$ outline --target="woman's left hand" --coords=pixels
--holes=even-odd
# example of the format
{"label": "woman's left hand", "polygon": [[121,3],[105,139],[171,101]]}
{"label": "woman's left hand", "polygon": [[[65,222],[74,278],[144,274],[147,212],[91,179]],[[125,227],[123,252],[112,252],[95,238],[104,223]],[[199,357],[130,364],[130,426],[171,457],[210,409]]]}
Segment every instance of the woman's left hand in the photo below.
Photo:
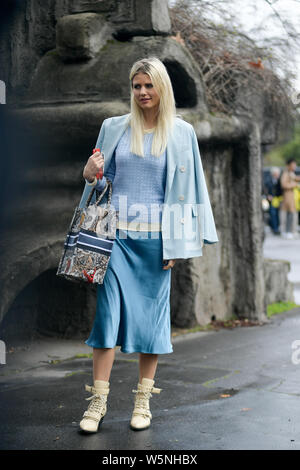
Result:
{"label": "woman's left hand", "polygon": [[175,264],[176,260],[175,259],[173,260],[165,260],[169,262],[167,264],[163,266],[163,269],[166,270],[172,268]]}

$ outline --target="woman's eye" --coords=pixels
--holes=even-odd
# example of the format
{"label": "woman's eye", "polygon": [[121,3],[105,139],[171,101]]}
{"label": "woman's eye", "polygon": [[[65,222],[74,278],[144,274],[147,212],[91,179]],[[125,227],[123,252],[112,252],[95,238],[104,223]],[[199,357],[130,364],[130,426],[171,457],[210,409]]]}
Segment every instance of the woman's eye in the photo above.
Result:
{"label": "woman's eye", "polygon": [[[145,87],[148,88],[153,88],[153,84],[146,84]],[[138,89],[141,88],[141,85],[137,84],[135,86],[134,84],[134,89]]]}

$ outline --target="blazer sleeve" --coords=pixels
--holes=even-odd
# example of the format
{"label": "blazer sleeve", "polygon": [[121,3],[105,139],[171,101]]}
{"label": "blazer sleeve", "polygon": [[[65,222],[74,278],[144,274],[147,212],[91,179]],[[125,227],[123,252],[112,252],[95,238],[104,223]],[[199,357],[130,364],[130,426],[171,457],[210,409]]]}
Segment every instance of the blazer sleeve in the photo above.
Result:
{"label": "blazer sleeve", "polygon": [[200,236],[204,244],[210,244],[217,243],[219,240],[216,230],[215,223],[211,206],[201,159],[197,137],[193,127],[191,125],[192,139],[192,143],[194,159],[195,176],[196,186],[196,193],[198,212],[198,220]]}
{"label": "blazer sleeve", "polygon": [[[103,140],[104,140],[107,123],[108,122],[110,118],[104,120],[101,126],[96,143],[95,148],[102,148]],[[78,208],[81,208],[85,206],[87,200],[91,190],[93,189],[93,186],[88,185],[86,179],[85,181],[85,185]],[[104,177],[102,180],[103,181]],[[104,184],[103,187],[104,189]]]}

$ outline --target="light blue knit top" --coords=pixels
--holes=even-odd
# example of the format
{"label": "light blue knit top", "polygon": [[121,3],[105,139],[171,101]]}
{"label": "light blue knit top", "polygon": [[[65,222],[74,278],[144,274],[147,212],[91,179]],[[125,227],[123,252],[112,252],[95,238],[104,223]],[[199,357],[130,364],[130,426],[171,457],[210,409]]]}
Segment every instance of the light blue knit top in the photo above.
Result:
{"label": "light blue knit top", "polygon": [[132,222],[161,223],[162,213],[162,206],[164,199],[167,169],[166,152],[157,157],[151,154],[152,141],[154,133],[144,133],[144,158],[130,152],[130,140],[131,130],[129,126],[122,136],[116,148],[106,172],[102,179],[98,181],[95,187],[98,191],[102,191],[105,186],[107,176],[112,182],[112,195],[111,204],[115,209],[119,211],[119,220],[127,222]]}

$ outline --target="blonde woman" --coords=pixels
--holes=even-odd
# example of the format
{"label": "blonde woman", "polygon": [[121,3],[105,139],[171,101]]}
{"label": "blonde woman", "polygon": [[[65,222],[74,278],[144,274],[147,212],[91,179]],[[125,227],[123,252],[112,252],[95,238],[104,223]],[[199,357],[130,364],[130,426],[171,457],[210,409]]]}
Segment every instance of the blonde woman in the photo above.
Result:
{"label": "blonde woman", "polygon": [[[139,352],[139,377],[130,424],[131,429],[140,430],[149,428],[152,416],[149,405],[149,399],[153,393],[160,393],[161,389],[153,386],[159,354],[172,353],[170,318],[170,302],[171,270],[177,259],[201,256],[203,243],[214,243],[218,241],[194,129],[191,125],[176,117],[175,102],[171,82],[165,66],[158,58],[151,57],[135,62],[130,72],[131,114],[106,119],[102,124],[96,146],[103,152],[104,158],[98,151],[89,157],[82,173],[86,183],[80,204],[84,205],[93,184],[99,192],[104,188],[107,178],[112,181],[113,191],[111,203],[118,211],[118,223],[115,242],[103,284],[97,284],[97,309],[93,327],[86,344],[93,348],[93,386],[86,386],[86,390],[92,392],[89,405],[80,423],[80,428],[86,432],[96,432],[107,410],[107,397],[109,393],[109,381],[115,355],[115,346],[120,346],[123,353]],[[98,181],[96,175],[102,167],[105,176]],[[178,237],[178,228],[186,230]],[[173,209],[174,223],[170,222]]]}

